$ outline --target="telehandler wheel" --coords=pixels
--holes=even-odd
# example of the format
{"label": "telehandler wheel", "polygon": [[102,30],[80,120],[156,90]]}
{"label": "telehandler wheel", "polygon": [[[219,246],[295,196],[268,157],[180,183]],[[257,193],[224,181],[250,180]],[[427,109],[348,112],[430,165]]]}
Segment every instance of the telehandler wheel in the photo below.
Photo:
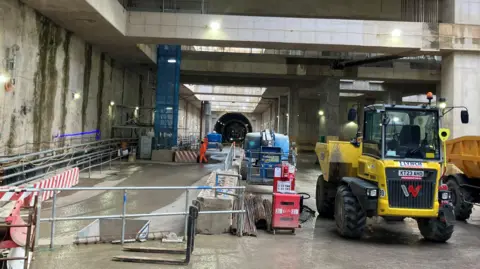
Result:
{"label": "telehandler wheel", "polygon": [[453,178],[449,178],[447,182],[448,189],[452,192],[452,203],[454,206],[455,215],[457,220],[463,221],[467,220],[470,216],[472,212],[473,204],[469,202],[473,200],[469,192],[465,189],[459,186],[457,182]]}
{"label": "telehandler wheel", "polygon": [[363,234],[366,224],[366,215],[357,199],[353,194],[350,188],[346,185],[342,185],[338,187],[336,196],[335,201],[335,219],[337,230],[339,234],[345,237],[352,238],[360,238]]}
{"label": "telehandler wheel", "polygon": [[240,174],[242,178],[242,180],[247,180],[247,175],[248,173],[247,168],[244,163],[242,163],[240,169]]}
{"label": "telehandler wheel", "polygon": [[331,189],[336,186],[333,184],[325,181],[323,175],[320,175],[317,180],[316,191],[316,203],[317,211],[319,212],[319,216],[325,218],[334,218],[335,202],[335,195],[329,195],[329,192],[335,191]]}
{"label": "telehandler wheel", "polygon": [[445,242],[450,239],[453,233],[454,229],[454,225],[446,226],[448,225],[437,218],[427,219],[417,219],[418,227],[423,237],[427,240],[435,242]]}

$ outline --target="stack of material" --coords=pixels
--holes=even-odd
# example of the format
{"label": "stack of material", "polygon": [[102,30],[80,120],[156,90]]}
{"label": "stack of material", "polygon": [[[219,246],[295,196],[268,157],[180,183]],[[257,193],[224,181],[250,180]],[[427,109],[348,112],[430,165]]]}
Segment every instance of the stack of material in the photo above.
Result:
{"label": "stack of material", "polygon": [[263,200],[261,196],[255,196],[253,200],[254,200],[255,210],[254,209],[255,217],[255,224],[257,229],[267,229],[266,208],[265,210]]}
{"label": "stack of material", "polygon": [[[244,209],[246,210],[246,214],[244,216],[243,231],[243,235],[250,236],[256,236],[257,234],[254,217],[255,215],[254,196],[250,194],[246,194],[243,201],[236,199],[233,206],[233,210],[240,210],[240,202],[244,203]],[[231,231],[233,234],[237,234],[237,223],[238,213],[233,215]]]}
{"label": "stack of material", "polygon": [[[267,199],[263,199],[261,195],[247,194],[244,200],[244,207],[246,211],[244,218],[243,231],[243,235],[250,236],[257,236],[257,229],[269,229],[271,222],[271,218],[272,214],[271,201]],[[237,214],[234,214],[232,223],[232,227],[231,232],[236,235],[237,231]],[[238,199],[237,199],[234,204],[233,210],[240,210],[240,205]]]}
{"label": "stack of material", "polygon": [[266,199],[262,201],[264,202],[263,203],[265,211],[266,218],[267,224],[267,229],[270,230],[272,221],[272,215],[273,217],[272,210],[272,202],[270,200]]}

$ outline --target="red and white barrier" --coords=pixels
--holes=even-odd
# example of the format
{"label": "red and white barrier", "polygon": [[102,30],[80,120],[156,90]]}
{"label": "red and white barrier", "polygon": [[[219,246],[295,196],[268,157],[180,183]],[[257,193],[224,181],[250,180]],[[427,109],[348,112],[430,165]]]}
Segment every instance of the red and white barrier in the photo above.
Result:
{"label": "red and white barrier", "polygon": [[[0,192],[0,201],[11,201],[24,200],[31,195],[32,195],[32,192],[27,192],[23,190],[20,188],[11,188],[10,187],[9,192]],[[8,189],[6,188],[1,188],[4,189]]]}
{"label": "red and white barrier", "polygon": [[198,153],[194,151],[176,151],[175,154],[175,162],[184,163],[196,163],[197,161]]}
{"label": "red and white barrier", "polygon": [[[33,197],[38,193],[28,192],[24,191],[25,188],[36,188],[40,189],[45,188],[67,188],[72,187],[78,184],[79,180],[79,168],[72,168],[74,169],[67,170],[62,173],[41,181],[31,184],[18,187],[4,187],[1,189],[8,189],[10,192],[0,192],[0,201],[8,201],[25,200],[26,204],[33,202]],[[53,191],[46,191],[42,193],[42,201],[45,201],[53,197]]]}
{"label": "red and white barrier", "polygon": [[[78,184],[79,180],[79,168],[73,168],[62,173],[41,181],[33,184],[33,188],[39,188],[37,189],[48,188],[67,188],[72,187]],[[45,201],[53,197],[53,191],[45,191],[42,195],[42,201]]]}

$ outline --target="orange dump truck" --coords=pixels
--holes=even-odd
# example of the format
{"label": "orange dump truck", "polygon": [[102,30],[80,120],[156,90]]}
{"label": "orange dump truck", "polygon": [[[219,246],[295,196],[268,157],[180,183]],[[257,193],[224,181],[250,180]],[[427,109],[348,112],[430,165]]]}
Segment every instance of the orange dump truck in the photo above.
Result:
{"label": "orange dump truck", "polygon": [[480,203],[480,136],[466,136],[446,141],[447,168],[444,179],[446,182],[452,194],[452,202],[455,207],[455,212],[457,220],[465,220],[469,218],[474,204],[476,203]]}

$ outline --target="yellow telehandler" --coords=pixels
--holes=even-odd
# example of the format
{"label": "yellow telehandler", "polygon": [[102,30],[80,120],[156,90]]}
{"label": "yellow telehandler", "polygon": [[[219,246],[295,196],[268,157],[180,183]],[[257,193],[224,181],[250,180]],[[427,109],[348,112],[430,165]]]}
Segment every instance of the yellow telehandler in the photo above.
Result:
{"label": "yellow telehandler", "polygon": [[[431,105],[431,94],[429,93],[428,103],[418,106],[394,105],[373,105],[365,107],[362,138],[359,132],[356,138],[349,142],[339,141],[327,141],[327,143],[317,143],[316,150],[322,173],[318,178],[316,189],[316,204],[320,217],[335,219],[336,227],[340,235],[350,238],[361,238],[368,217],[381,216],[387,219],[401,219],[408,217],[415,219],[422,235],[425,239],[438,242],[446,242],[451,236],[454,229],[455,214],[450,200],[451,196],[447,186],[441,183],[442,170],[445,166],[442,143],[449,138],[449,130],[440,128],[440,117],[454,108],[440,109]],[[468,111],[465,107],[461,112],[462,123],[468,123]],[[349,121],[355,120],[356,112],[349,113]]]}

